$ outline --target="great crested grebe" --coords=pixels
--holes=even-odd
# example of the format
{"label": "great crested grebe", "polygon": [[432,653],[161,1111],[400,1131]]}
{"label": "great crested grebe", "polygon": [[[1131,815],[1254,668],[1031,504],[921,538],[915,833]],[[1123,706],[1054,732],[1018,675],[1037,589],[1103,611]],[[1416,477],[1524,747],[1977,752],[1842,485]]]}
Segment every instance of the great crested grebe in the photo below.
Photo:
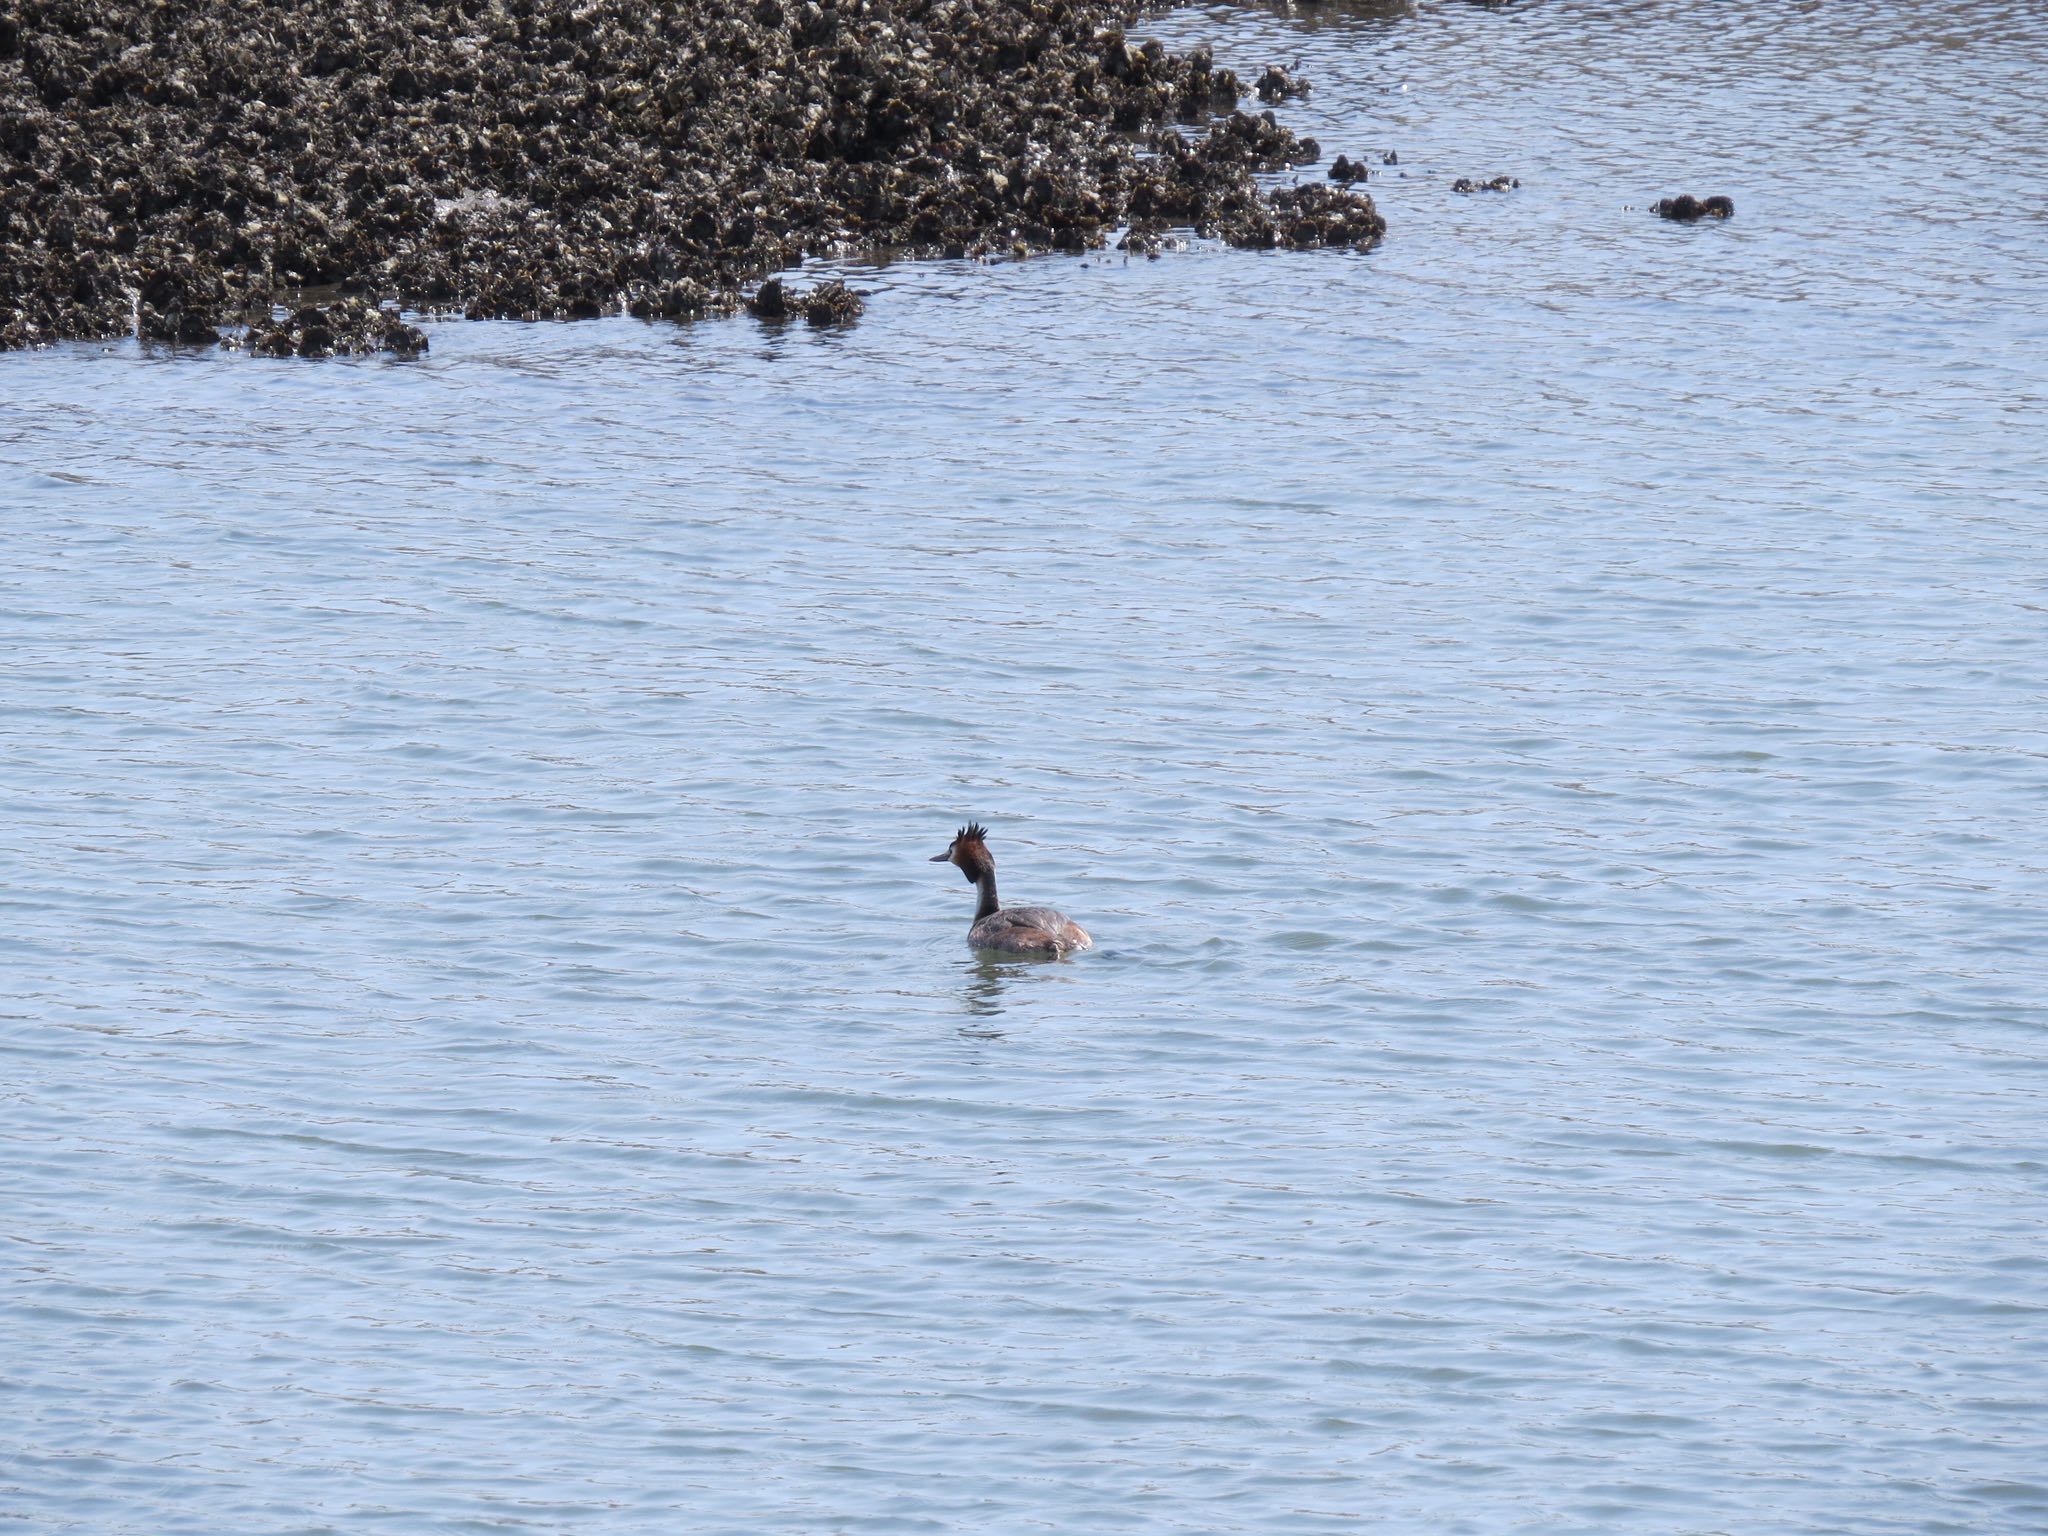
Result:
{"label": "great crested grebe", "polygon": [[994,861],[986,845],[986,829],[972,822],[960,830],[946,850],[929,861],[953,863],[977,889],[979,901],[967,941],[977,949],[1059,957],[1092,947],[1089,933],[1054,909],[1034,906],[1004,908],[1000,905],[996,890]]}

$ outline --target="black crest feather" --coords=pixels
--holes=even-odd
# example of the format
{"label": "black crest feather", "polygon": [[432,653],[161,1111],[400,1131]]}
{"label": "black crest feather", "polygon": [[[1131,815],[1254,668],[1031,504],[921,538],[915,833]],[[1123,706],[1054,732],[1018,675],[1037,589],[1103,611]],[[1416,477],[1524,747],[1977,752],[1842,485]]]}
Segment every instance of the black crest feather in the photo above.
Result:
{"label": "black crest feather", "polygon": [[971,822],[957,832],[955,841],[967,840],[980,841],[985,840],[987,835],[986,829],[978,823]]}

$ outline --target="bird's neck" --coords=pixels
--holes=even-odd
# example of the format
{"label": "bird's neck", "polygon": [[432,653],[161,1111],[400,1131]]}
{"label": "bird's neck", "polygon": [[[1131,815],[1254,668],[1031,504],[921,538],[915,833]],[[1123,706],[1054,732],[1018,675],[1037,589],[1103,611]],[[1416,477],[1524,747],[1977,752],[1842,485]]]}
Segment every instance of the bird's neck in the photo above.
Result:
{"label": "bird's neck", "polygon": [[978,900],[974,921],[979,922],[997,912],[999,907],[994,868],[984,868],[978,874],[975,882],[978,895]]}
{"label": "bird's neck", "polygon": [[960,862],[963,873],[976,885],[978,903],[974,919],[977,923],[999,910],[994,864],[984,848],[968,849]]}

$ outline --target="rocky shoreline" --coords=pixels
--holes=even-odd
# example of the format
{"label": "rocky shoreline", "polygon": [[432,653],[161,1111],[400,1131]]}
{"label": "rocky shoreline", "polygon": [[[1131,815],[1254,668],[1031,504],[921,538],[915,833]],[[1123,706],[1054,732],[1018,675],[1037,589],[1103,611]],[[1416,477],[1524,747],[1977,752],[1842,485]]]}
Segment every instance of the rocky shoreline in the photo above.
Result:
{"label": "rocky shoreline", "polygon": [[[0,349],[129,334],[202,345],[246,323],[230,340],[265,354],[424,349],[425,338],[390,312],[397,307],[486,318],[687,317],[738,310],[838,324],[859,311],[849,291],[746,293],[755,281],[808,257],[977,256],[1095,248],[1120,229],[1135,249],[1182,225],[1244,247],[1370,246],[1386,228],[1366,193],[1321,182],[1264,194],[1256,175],[1318,160],[1321,151],[1273,120],[1237,110],[1249,88],[1200,48],[1184,56],[1127,37],[1136,9],[1098,0],[603,0],[203,0],[142,7],[129,0],[21,0],[0,18]],[[1276,101],[1302,87],[1272,69],[1259,94]],[[304,305],[305,290],[332,290],[343,302]]]}

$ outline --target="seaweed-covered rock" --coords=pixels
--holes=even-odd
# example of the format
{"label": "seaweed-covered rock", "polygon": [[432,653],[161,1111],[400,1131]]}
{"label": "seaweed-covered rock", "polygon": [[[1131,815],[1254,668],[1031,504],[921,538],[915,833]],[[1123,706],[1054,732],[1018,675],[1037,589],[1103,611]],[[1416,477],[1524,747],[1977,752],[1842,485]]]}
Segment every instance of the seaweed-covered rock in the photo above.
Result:
{"label": "seaweed-covered rock", "polygon": [[1504,174],[1488,180],[1477,180],[1460,177],[1452,184],[1453,193],[1466,194],[1485,192],[1504,193],[1519,186],[1519,180]]}

